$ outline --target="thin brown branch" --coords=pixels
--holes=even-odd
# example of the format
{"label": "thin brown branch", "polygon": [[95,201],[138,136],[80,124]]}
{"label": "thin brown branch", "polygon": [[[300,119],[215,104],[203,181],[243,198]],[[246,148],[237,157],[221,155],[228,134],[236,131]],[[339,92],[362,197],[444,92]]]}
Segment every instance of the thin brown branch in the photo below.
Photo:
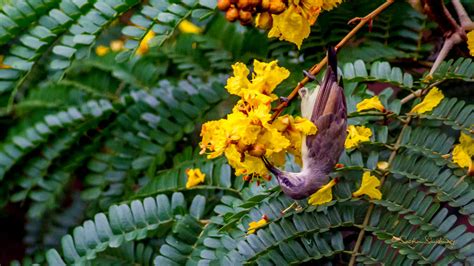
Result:
{"label": "thin brown branch", "polygon": [[[346,44],[366,23],[372,20],[384,10],[392,4],[396,0],[386,0],[386,2],[381,5],[374,10],[363,18],[356,18],[359,22],[339,43],[335,46],[336,50],[340,48]],[[280,103],[275,109],[275,111],[272,116],[272,121],[281,114],[282,111],[287,107],[289,102],[295,98],[299,90],[311,80],[307,76],[304,79],[300,81],[290,94],[287,97],[287,101]],[[312,67],[309,72],[311,75],[315,75],[321,71],[323,67],[327,64],[327,55],[317,64]]]}
{"label": "thin brown branch", "polygon": [[462,27],[465,28],[465,27],[470,25],[474,23],[473,22],[470,18],[465,9],[461,3],[460,0],[452,0],[452,3],[455,9]]}
{"label": "thin brown branch", "polygon": [[[364,220],[353,250],[349,264],[349,266],[353,266],[355,263],[357,255],[365,235],[365,229],[370,221],[371,216],[374,208],[375,208],[375,204],[371,202],[364,218]],[[393,162],[399,149],[404,132],[408,126],[411,121],[411,117],[408,117],[398,137],[394,147],[391,153],[388,162],[389,167]],[[382,177],[380,187],[384,184],[386,177],[389,173],[384,173],[386,174]]]}
{"label": "thin brown branch", "polygon": [[453,34],[448,38],[447,38],[443,44],[442,48],[439,53],[429,73],[429,76],[431,76],[439,66],[441,63],[447,56],[453,47],[463,41],[463,39],[459,33],[456,32]]}

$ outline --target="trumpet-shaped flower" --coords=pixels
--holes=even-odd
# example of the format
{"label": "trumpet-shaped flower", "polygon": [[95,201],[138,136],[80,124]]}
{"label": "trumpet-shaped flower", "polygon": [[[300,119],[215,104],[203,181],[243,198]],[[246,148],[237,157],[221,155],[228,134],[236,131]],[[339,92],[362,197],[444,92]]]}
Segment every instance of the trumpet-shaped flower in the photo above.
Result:
{"label": "trumpet-shaped flower", "polygon": [[371,129],[363,126],[358,126],[350,125],[348,128],[348,134],[345,143],[345,149],[349,149],[357,147],[360,143],[370,141],[370,137],[372,136],[372,132]]}
{"label": "trumpet-shaped flower", "polygon": [[352,194],[354,197],[358,197],[362,195],[366,195],[370,198],[379,200],[382,196],[382,194],[378,188],[381,184],[380,180],[376,177],[372,175],[371,175],[369,171],[365,171],[362,177],[362,182],[360,188]]}
{"label": "trumpet-shaped flower", "polygon": [[258,221],[253,221],[249,223],[249,226],[247,230],[247,234],[253,234],[257,231],[256,230],[261,228],[267,225],[268,221],[264,218],[263,218]]}
{"label": "trumpet-shaped flower", "polygon": [[333,197],[332,194],[332,187],[336,185],[337,181],[334,179],[327,184],[323,186],[309,197],[308,202],[309,204],[317,206],[331,201]]}
{"label": "trumpet-shaped flower", "polygon": [[374,96],[372,97],[373,98],[365,99],[356,105],[357,110],[358,112],[375,109],[381,112],[384,112],[385,110],[384,106],[383,106],[378,97],[379,96]]}
{"label": "trumpet-shaped flower", "polygon": [[289,0],[289,6],[283,13],[276,15],[272,15],[273,19],[273,25],[268,34],[268,38],[274,37],[291,42],[297,45],[298,49],[300,48],[303,40],[309,36],[310,32],[310,28],[314,23],[319,15],[322,5],[321,0],[317,1],[307,0]]}
{"label": "trumpet-shaped flower", "polygon": [[474,56],[474,30],[472,30],[468,33],[467,34],[467,43],[469,51],[471,56]]}
{"label": "trumpet-shaped flower", "polygon": [[196,168],[197,169],[190,169],[186,170],[186,174],[188,178],[187,180],[186,187],[188,189],[198,185],[199,184],[204,182],[205,178],[205,174],[202,173],[200,169]]}
{"label": "trumpet-shaped flower", "polygon": [[469,172],[471,172],[474,168],[472,157],[473,155],[474,157],[474,139],[469,136],[469,135],[462,133],[461,132],[460,140],[459,138],[460,143],[454,146],[454,148],[452,154],[453,155],[452,160],[461,167],[464,168],[469,168]]}
{"label": "trumpet-shaped flower", "polygon": [[421,102],[412,108],[411,113],[415,113],[422,114],[431,111],[437,106],[438,106],[444,97],[443,93],[437,87],[433,87],[425,97],[422,102]]}

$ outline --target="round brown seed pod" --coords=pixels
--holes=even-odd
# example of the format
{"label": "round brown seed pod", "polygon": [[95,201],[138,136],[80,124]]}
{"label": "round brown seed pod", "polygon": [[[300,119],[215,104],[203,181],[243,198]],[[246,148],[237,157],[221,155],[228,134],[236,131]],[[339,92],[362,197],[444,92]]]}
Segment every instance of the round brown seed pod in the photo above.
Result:
{"label": "round brown seed pod", "polygon": [[239,13],[238,9],[234,7],[230,7],[227,11],[225,16],[228,21],[232,22],[236,21],[239,17]]}
{"label": "round brown seed pod", "polygon": [[270,4],[269,11],[270,13],[275,14],[279,14],[286,10],[287,6],[285,4],[282,0],[272,0]]}
{"label": "round brown seed pod", "polygon": [[247,25],[251,23],[252,21],[252,16],[251,12],[242,10],[240,10],[239,13],[239,20],[240,20],[242,25]]}
{"label": "round brown seed pod", "polygon": [[271,0],[262,0],[260,3],[260,7],[262,11],[266,11],[269,10],[270,6]]}
{"label": "round brown seed pod", "polygon": [[231,4],[230,0],[218,0],[217,5],[218,9],[222,11],[226,11],[230,8]]}

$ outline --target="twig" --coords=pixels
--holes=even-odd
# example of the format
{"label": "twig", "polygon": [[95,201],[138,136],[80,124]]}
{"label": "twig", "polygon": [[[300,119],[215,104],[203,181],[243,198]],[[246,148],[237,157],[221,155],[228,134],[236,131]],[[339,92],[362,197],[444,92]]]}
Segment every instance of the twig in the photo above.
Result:
{"label": "twig", "polygon": [[446,39],[437,57],[429,73],[430,77],[438,67],[447,56],[452,48],[457,44],[462,43],[463,39],[459,33],[455,32],[450,37]]}
{"label": "twig", "polygon": [[468,15],[465,9],[461,3],[460,0],[452,0],[452,4],[454,7],[458,16],[462,27],[465,28],[465,27],[470,25],[474,23],[473,22]]}
{"label": "twig", "polygon": [[[370,220],[373,210],[375,207],[375,203],[370,203],[369,207],[366,214],[360,231],[350,259],[349,266],[353,266],[354,264],[363,239],[365,235],[365,230]],[[388,162],[389,167],[395,158],[397,153],[400,146],[401,141],[405,131],[411,121],[411,117],[409,116],[406,121],[399,135],[395,144],[394,148],[391,153]],[[388,173],[386,173],[382,178],[380,182],[380,188],[384,184],[386,177]]]}
{"label": "twig", "polygon": [[[363,18],[357,18],[359,22],[335,47],[336,50],[345,45],[367,22],[372,20],[384,10],[396,1],[394,0],[386,0],[386,2],[381,5]],[[300,81],[290,94],[286,97],[288,101],[281,102],[275,109],[275,111],[272,116],[272,121],[281,114],[281,113],[291,100],[295,98],[299,90],[311,80],[311,79],[306,76],[303,80]],[[323,67],[327,64],[327,56],[325,56],[320,62],[312,67],[309,72],[311,75],[315,75],[320,72]]]}

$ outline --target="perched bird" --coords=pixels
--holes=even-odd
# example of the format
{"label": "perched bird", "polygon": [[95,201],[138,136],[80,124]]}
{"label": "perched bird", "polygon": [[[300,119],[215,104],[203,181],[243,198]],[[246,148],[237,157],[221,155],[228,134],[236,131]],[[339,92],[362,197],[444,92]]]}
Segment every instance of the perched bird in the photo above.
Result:
{"label": "perched bird", "polygon": [[347,121],[347,110],[342,83],[338,82],[337,71],[337,64],[336,51],[331,47],[328,51],[328,67],[325,75],[322,84],[310,92],[305,86],[298,92],[302,98],[301,107],[302,116],[313,122],[316,126],[318,130],[316,134],[307,136],[302,142],[302,156],[303,166],[301,172],[295,173],[283,171],[275,167],[264,157],[262,158],[268,170],[274,174],[279,182],[282,189],[285,194],[294,199],[301,199],[309,196],[329,181],[328,175],[333,169],[344,149],[344,145],[346,137]]}

